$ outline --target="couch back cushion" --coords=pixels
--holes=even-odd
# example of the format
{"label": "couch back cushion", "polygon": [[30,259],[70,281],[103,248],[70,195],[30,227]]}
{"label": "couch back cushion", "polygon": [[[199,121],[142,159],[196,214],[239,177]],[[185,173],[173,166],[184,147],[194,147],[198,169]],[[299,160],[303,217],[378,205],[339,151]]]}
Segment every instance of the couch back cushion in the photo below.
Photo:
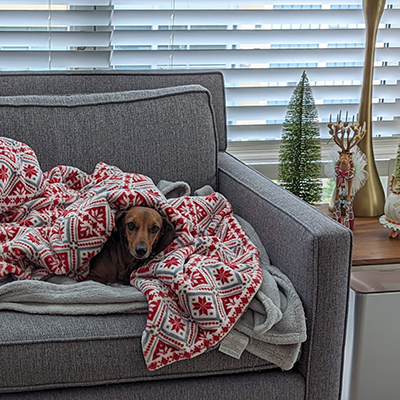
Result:
{"label": "couch back cushion", "polygon": [[211,70],[180,70],[172,69],[170,70],[94,70],[84,71],[80,70],[74,71],[0,71],[0,96],[33,95],[43,95],[115,92],[133,90],[144,90],[179,86],[196,84],[205,87],[211,93],[218,135],[219,150],[226,151],[227,141],[224,79],[221,71]]}
{"label": "couch back cushion", "polygon": [[26,143],[35,151],[44,172],[57,165],[72,165],[90,174],[99,161],[119,167],[125,172],[135,172],[149,176],[156,183],[161,179],[173,181],[182,180],[188,182],[194,190],[206,184],[216,187],[216,160],[218,146],[214,115],[211,103],[210,93],[204,87],[197,85],[189,85],[168,88],[107,93],[56,95],[0,96],[0,136],[11,138]]}

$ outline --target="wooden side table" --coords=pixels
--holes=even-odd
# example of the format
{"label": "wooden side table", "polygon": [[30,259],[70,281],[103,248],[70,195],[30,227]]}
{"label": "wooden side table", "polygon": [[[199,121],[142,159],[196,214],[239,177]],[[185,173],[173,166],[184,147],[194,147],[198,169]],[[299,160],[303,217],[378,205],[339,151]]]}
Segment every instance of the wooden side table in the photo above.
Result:
{"label": "wooden side table", "polygon": [[[400,238],[389,238],[390,229],[384,228],[378,218],[355,218],[355,224],[353,230],[354,241],[350,290],[350,298],[345,353],[345,359],[342,400],[390,400],[400,398],[400,381],[398,372],[400,364]],[[327,204],[316,207],[328,215],[333,215],[329,212]]]}
{"label": "wooden side table", "polygon": [[[379,222],[379,217],[373,218],[357,218],[356,216],[354,227],[352,231],[354,237],[353,258],[352,263],[353,267],[364,266],[377,266],[387,264],[400,264],[400,237],[393,239],[389,238],[390,229],[383,227]],[[327,215],[332,216],[327,204],[323,204],[315,207]]]}

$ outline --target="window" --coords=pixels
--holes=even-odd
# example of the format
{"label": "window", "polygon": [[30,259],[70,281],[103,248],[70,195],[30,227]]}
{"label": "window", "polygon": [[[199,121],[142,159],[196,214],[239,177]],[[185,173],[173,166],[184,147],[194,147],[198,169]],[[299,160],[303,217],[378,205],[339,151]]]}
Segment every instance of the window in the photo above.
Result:
{"label": "window", "polygon": [[[334,0],[330,2],[296,1],[282,3],[278,0],[259,2],[244,0],[194,0],[190,1],[178,0],[139,1],[133,0],[0,0],[0,70],[159,69],[182,69],[215,68],[223,71],[226,83],[228,135],[230,141],[269,141],[279,139],[288,101],[303,70],[307,72],[317,104],[322,138],[328,138],[326,123],[330,114],[336,115],[339,110],[348,111],[350,115],[357,113],[361,92],[364,55],[365,25],[361,0]],[[374,135],[382,138],[400,134],[400,108],[399,103],[400,68],[398,54],[400,42],[400,0],[393,0],[384,12],[377,38],[373,97],[378,100],[373,104],[374,124]]]}

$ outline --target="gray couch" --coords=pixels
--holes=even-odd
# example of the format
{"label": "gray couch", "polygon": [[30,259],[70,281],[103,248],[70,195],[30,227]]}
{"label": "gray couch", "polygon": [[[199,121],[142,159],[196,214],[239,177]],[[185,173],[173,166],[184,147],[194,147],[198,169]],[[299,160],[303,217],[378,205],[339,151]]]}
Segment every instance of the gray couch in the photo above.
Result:
{"label": "gray couch", "polygon": [[[285,399],[332,400],[340,397],[352,240],[351,232],[245,165],[225,151],[227,147],[224,82],[220,72],[155,71],[143,72],[92,71],[88,72],[48,72],[0,73],[1,118],[0,135],[27,143],[35,150],[43,171],[60,164],[71,165],[90,173],[99,160],[117,166],[123,170],[147,175],[157,182],[162,179],[188,182],[194,190],[208,184],[229,198],[235,212],[251,223],[258,233],[273,264],[291,279],[304,304],[307,321],[307,340],[303,345],[300,359],[291,371],[283,371],[246,352],[236,360],[216,350],[168,366],[154,372],[147,371],[142,358],[140,339],[146,319],[145,314],[122,314],[77,316],[39,315],[9,311],[0,311],[0,395],[2,399],[163,399]],[[159,93],[155,96],[143,90],[194,84],[207,88],[211,93],[198,102],[195,88],[183,96]],[[126,100],[123,93],[115,93],[118,102],[109,102],[109,95],[92,98],[74,94],[111,93],[140,90],[137,100]]]}

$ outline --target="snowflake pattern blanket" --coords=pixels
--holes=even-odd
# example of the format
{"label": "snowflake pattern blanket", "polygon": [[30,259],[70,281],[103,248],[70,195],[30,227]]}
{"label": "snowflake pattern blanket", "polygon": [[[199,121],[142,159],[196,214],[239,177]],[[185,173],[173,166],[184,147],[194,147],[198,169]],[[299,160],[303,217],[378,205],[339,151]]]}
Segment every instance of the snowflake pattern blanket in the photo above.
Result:
{"label": "snowflake pattern blanket", "polygon": [[129,208],[134,205],[145,205],[155,208],[176,226],[176,238],[167,249],[131,275],[131,283],[146,295],[149,309],[146,326],[142,339],[143,354],[148,368],[154,370],[179,360],[194,357],[220,342],[232,328],[245,310],[261,285],[262,275],[257,250],[233,215],[230,203],[219,192],[203,197],[183,197],[168,201],[148,177],[139,174],[125,173],[115,167],[100,163],[90,175],[70,166],[58,166],[47,172],[42,171],[33,150],[25,144],[0,137],[0,279],[10,274],[17,279],[41,279],[52,274],[68,276],[82,282],[88,273],[90,260],[101,248],[113,230],[115,211]]}

